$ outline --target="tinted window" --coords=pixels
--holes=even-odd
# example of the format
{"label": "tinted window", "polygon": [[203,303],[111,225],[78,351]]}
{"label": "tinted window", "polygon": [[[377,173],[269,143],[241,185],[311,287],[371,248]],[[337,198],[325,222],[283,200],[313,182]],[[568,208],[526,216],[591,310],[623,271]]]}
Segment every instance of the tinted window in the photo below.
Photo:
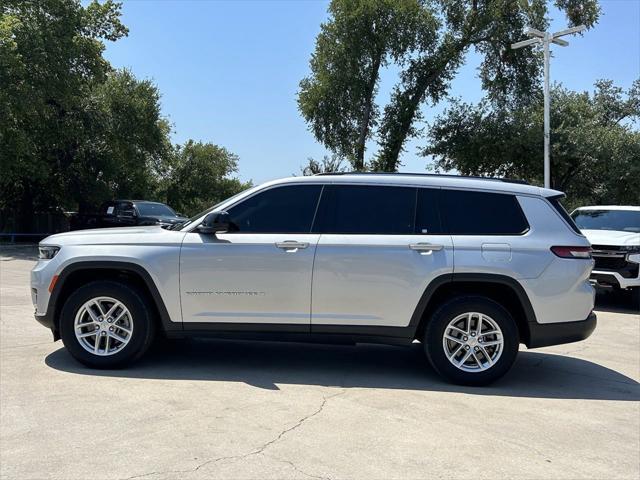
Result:
{"label": "tinted window", "polygon": [[564,198],[564,194],[559,196],[553,197],[548,198],[549,201],[554,208],[562,217],[576,233],[581,234],[581,232],[562,204],[561,199]]}
{"label": "tinted window", "polygon": [[310,232],[322,186],[318,185],[298,185],[273,188],[257,194],[228,209],[232,221],[239,232],[256,233],[306,233]]}
{"label": "tinted window", "polygon": [[129,216],[134,216],[135,214],[135,210],[133,204],[129,202],[121,202],[116,205],[116,207],[115,211],[116,215]]}
{"label": "tinted window", "polygon": [[416,196],[416,189],[404,187],[366,186],[337,185],[327,188],[331,193],[324,214],[323,231],[330,233],[361,234],[412,234],[414,230],[414,219]]}
{"label": "tinted window", "polygon": [[145,216],[152,216],[156,215],[161,216],[176,216],[175,212],[167,206],[163,204],[159,203],[139,203],[136,205],[140,215]]}
{"label": "tinted window", "polygon": [[574,221],[580,229],[623,231],[630,232],[640,232],[640,211],[624,210],[578,210],[572,214]]}
{"label": "tinted window", "polygon": [[484,235],[515,235],[524,233],[528,228],[528,224],[514,195],[482,192],[466,191],[443,190],[445,220],[451,234]]}
{"label": "tinted window", "polygon": [[421,234],[439,234],[444,233],[440,223],[439,200],[439,190],[419,188],[418,191],[415,232]]}

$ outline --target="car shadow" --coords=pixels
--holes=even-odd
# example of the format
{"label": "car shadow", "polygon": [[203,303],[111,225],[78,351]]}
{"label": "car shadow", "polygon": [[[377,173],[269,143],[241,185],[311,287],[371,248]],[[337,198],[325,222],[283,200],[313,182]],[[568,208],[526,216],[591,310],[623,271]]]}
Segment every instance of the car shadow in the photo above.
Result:
{"label": "car shadow", "polygon": [[602,311],[612,313],[621,313],[636,314],[640,316],[640,291],[609,291],[601,289],[597,289],[595,305],[596,311]]}
{"label": "car shadow", "polygon": [[469,394],[538,398],[640,401],[640,384],[631,378],[598,364],[572,357],[532,351],[522,351],[511,371],[503,378],[489,387],[467,387],[451,385],[442,380],[428,365],[419,343],[404,347],[365,344],[353,346],[268,342],[252,342],[206,339],[194,339],[168,342],[150,352],[139,362],[124,370],[97,370],[86,368],[74,360],[63,347],[46,356],[45,362],[50,368],[81,375],[143,379],[242,382],[262,389],[277,390],[279,384],[338,386],[345,388],[376,388],[447,392],[461,392]]}

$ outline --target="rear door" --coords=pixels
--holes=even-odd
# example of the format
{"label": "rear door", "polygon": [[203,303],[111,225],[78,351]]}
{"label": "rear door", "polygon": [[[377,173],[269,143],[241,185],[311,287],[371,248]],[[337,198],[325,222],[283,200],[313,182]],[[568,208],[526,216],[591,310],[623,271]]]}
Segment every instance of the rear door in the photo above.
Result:
{"label": "rear door", "polygon": [[312,303],[312,332],[348,331],[354,333],[370,331],[370,327],[406,327],[427,285],[438,276],[452,272],[453,252],[450,236],[443,233],[438,210],[439,190],[402,186],[360,185],[337,184],[325,188],[320,209],[318,227],[322,233],[316,252],[313,276]]}

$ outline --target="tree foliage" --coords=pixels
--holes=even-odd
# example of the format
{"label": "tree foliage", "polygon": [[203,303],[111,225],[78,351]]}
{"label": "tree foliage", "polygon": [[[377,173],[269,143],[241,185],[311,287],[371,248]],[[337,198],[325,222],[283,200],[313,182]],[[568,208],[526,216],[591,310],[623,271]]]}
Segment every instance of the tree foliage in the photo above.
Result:
{"label": "tree foliage", "polygon": [[[0,4],[0,145],[0,209],[5,224],[8,215],[18,220],[12,227],[24,232],[29,231],[34,212],[50,212],[65,209],[86,209],[108,199],[121,197],[154,199],[167,192],[161,190],[176,174],[187,183],[202,182],[207,189],[181,200],[184,210],[190,211],[191,206],[217,198],[218,192],[233,192],[233,187],[241,188],[242,184],[219,173],[205,180],[188,176],[220,171],[224,155],[230,159],[228,174],[237,170],[237,158],[228,153],[214,152],[215,146],[187,143],[183,149],[171,146],[169,122],[161,115],[160,94],[152,81],[136,79],[130,71],[113,69],[103,55],[105,41],[115,41],[127,34],[127,28],[120,22],[120,4],[110,0],[83,5],[77,0],[2,0]],[[198,169],[187,167],[181,162],[185,152],[203,148]],[[218,180],[224,185],[214,187],[211,182]]]}
{"label": "tree foliage", "polygon": [[420,0],[334,0],[328,8],[332,19],[322,26],[322,30],[317,39],[316,49],[310,61],[311,75],[301,81],[298,101],[300,110],[310,125],[316,137],[335,153],[349,158],[356,170],[364,170],[365,142],[371,137],[371,129],[376,123],[379,112],[374,102],[381,69],[390,62],[405,62],[408,53],[417,49],[427,49],[434,40],[436,21]]}
{"label": "tree foliage", "polygon": [[326,173],[344,172],[346,169],[344,165],[344,159],[334,154],[330,156],[326,155],[319,161],[310,157],[306,166],[301,169],[304,176],[308,176]]}
{"label": "tree foliage", "polygon": [[[566,192],[572,205],[591,203],[617,203],[640,204],[640,194],[637,187],[640,176],[640,82],[640,78],[626,91],[609,81],[598,81],[592,93],[570,91],[560,86],[553,87],[551,98],[551,177],[552,187]],[[541,185],[543,176],[543,100],[539,95],[535,101],[527,105],[493,105],[486,101],[477,105],[456,102],[435,121],[428,133],[429,145],[423,152],[434,157],[436,170],[456,170],[465,175],[502,176],[524,179]]]}
{"label": "tree foliage", "polygon": [[75,127],[81,122],[82,103],[96,83],[104,81],[111,68],[101,55],[105,47],[100,40],[115,40],[127,34],[117,14],[119,6],[109,0],[100,5],[96,1],[84,8],[77,2],[70,0],[3,0],[0,13],[0,158],[0,186],[3,192],[2,203],[18,202],[20,218],[26,218],[38,204],[50,204],[55,194],[45,186],[60,172],[78,147],[74,132]]}
{"label": "tree foliage", "polygon": [[238,156],[217,145],[189,140],[184,145],[175,147],[169,166],[161,185],[161,191],[169,204],[182,213],[188,215],[193,215],[251,186],[251,182],[245,183],[231,176],[237,172],[238,162]]}
{"label": "tree foliage", "polygon": [[[421,106],[426,102],[436,104],[447,95],[452,81],[469,51],[473,49],[481,55],[479,78],[493,103],[527,103],[535,93],[540,78],[541,57],[528,50],[512,50],[510,44],[525,38],[524,28],[531,27],[543,30],[548,27],[547,15],[551,3],[566,14],[569,26],[584,24],[589,28],[597,22],[600,12],[598,0],[415,0],[381,2],[374,0],[332,0],[329,10],[330,20],[322,26],[311,61],[311,75],[302,81],[299,96],[300,109],[316,138],[332,151],[350,159],[357,170],[364,167],[364,145],[359,134],[363,132],[365,139],[375,136],[380,148],[368,167],[376,170],[395,171],[401,162],[399,158],[406,140],[417,133],[416,122],[421,120]],[[389,101],[381,110],[374,102],[380,66],[394,62],[400,70],[400,78]],[[398,28],[378,28],[391,23]],[[405,14],[412,14],[412,21],[407,22]]]}

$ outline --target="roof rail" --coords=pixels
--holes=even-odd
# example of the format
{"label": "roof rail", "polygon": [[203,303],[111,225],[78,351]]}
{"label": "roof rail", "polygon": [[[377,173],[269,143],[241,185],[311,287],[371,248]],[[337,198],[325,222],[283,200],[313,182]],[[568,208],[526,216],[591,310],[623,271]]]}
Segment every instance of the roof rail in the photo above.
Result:
{"label": "roof rail", "polygon": [[436,177],[455,178],[459,178],[490,181],[498,181],[508,183],[530,185],[526,180],[493,177],[467,176],[462,175],[442,174],[416,173],[388,172],[327,172],[315,174],[315,176],[328,176],[351,175],[377,175],[384,176],[382,175],[414,176]]}

